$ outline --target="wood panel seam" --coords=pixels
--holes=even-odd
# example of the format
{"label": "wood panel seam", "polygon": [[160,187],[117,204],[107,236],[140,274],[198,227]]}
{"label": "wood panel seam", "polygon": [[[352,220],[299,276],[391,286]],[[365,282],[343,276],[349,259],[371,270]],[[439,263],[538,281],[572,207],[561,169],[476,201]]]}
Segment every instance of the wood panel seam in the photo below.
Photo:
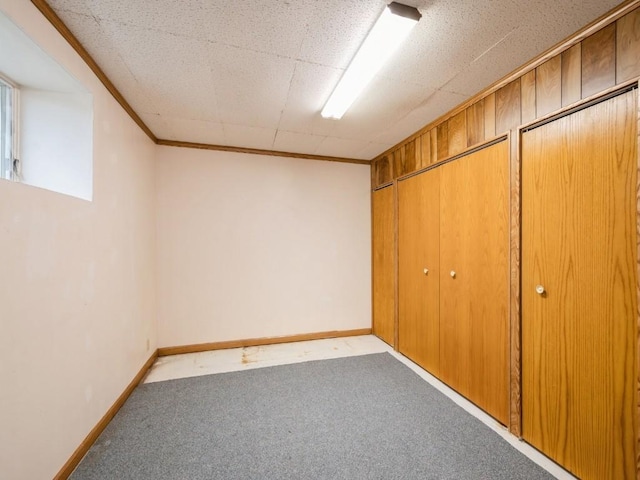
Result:
{"label": "wood panel seam", "polygon": [[374,161],[392,152],[406,143],[434,128],[439,127],[452,117],[479,101],[494,93],[500,89],[538,67],[555,56],[560,54],[581,42],[586,38],[612,24],[625,15],[631,12],[640,5],[640,0],[628,0],[601,16],[566,39],[560,42],[480,92],[423,127],[373,159]]}

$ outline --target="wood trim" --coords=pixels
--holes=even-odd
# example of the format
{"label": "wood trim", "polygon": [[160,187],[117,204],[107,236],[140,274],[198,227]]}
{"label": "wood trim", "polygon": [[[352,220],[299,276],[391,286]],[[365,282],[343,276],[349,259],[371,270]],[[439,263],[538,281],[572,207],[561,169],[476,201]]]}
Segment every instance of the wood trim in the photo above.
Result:
{"label": "wood trim", "polygon": [[236,348],[277,344],[313,340],[368,335],[372,332],[372,328],[359,329],[339,331],[331,331],[276,337],[269,337],[249,339],[216,342],[197,344],[168,347],[162,347],[158,349],[158,356],[166,356],[182,354]]}
{"label": "wood trim", "polygon": [[410,141],[445,122],[450,118],[487,96],[494,93],[501,88],[564,51],[577,44],[594,33],[619,19],[636,8],[640,6],[640,0],[626,0],[616,7],[593,21],[569,37],[539,55],[480,92],[426,125],[419,130],[375,157],[374,160],[386,155]]}
{"label": "wood trim", "polygon": [[619,84],[568,105],[528,123],[520,125],[517,130],[520,132],[534,128],[550,122],[574,112],[580,110],[587,108],[594,104],[599,103],[609,98],[620,94],[627,90],[640,87],[640,78],[636,78]]}
{"label": "wood trim", "polygon": [[444,158],[436,163],[431,164],[424,168],[406,174],[397,178],[395,182],[402,181],[425,172],[432,169],[437,168],[447,163],[458,159],[488,147],[492,145],[508,139],[509,133],[507,132],[471,146],[459,153]]}
{"label": "wood trim", "polygon": [[326,161],[357,164],[368,165],[372,164],[371,160],[358,159],[317,155],[267,150],[241,147],[207,144],[159,139],[155,142],[159,145],[166,146],[221,151],[240,153],[245,153],[259,155],[274,156],[312,160]]}
{"label": "wood trim", "polygon": [[392,186],[395,183],[393,182],[389,182],[382,184],[372,189],[372,191],[375,191]]}
{"label": "wood trim", "polygon": [[116,100],[134,121],[154,143],[158,143],[156,137],[133,109],[92,57],[55,12],[48,4],[45,0],[31,0],[33,4],[56,29],[70,45],[80,56]]}
{"label": "wood trim", "polygon": [[206,144],[158,139],[135,111],[93,58],[60,18],[45,0],[31,0],[32,3],[80,56],[109,92],[133,120],[153,142],[159,145],[180,147],[253,154],[312,160],[332,161],[334,162],[370,165],[370,160],[295,153],[229,146]]}
{"label": "wood trim", "polygon": [[636,227],[637,257],[637,272],[638,277],[636,286],[637,288],[638,306],[637,330],[636,334],[637,338],[636,345],[637,350],[636,352],[637,358],[636,365],[637,371],[636,373],[638,377],[635,391],[637,408],[636,413],[635,423],[637,439],[636,444],[636,479],[640,480],[640,91],[637,97],[638,104],[637,117],[637,142],[638,146],[637,155],[638,170],[637,175],[637,191],[636,195],[637,207],[637,223]]}
{"label": "wood trim", "polygon": [[66,480],[72,473],[97,439],[127,400],[133,391],[144,378],[158,356],[157,349],[144,364],[140,370],[118,398],[105,414],[94,427],[55,476],[53,480]]}
{"label": "wood trim", "polygon": [[[374,280],[375,276],[374,265],[375,261],[374,238],[374,197],[373,193],[376,189],[372,189],[369,195],[370,205],[370,273],[370,301],[371,317],[370,315],[371,332],[373,335],[375,302],[374,293]],[[374,167],[372,163],[372,170]]]}
{"label": "wood trim", "polygon": [[522,433],[521,426],[522,421],[521,416],[521,329],[520,306],[521,274],[520,270],[521,246],[521,204],[520,200],[521,184],[521,169],[520,132],[512,130],[509,135],[510,141],[510,267],[509,280],[510,292],[509,311],[510,331],[509,335],[510,341],[510,406],[509,431],[514,435],[520,438]]}
{"label": "wood trim", "polygon": [[398,247],[399,243],[399,207],[398,182],[394,181],[393,185],[394,205],[394,216],[393,220],[394,236],[393,248],[394,270],[394,342],[393,347],[395,351],[399,351],[399,270],[399,251]]}

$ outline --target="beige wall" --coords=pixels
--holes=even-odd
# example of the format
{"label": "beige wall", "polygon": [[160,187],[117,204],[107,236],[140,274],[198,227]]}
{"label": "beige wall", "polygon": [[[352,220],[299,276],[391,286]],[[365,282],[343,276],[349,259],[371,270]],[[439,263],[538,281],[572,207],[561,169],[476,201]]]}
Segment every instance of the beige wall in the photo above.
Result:
{"label": "beige wall", "polygon": [[93,202],[0,179],[0,477],[15,480],[52,478],[120,395],[156,347],[370,327],[370,211],[368,166],[321,162],[155,146],[130,119],[83,62],[29,1],[0,0],[0,9],[93,94]]}
{"label": "beige wall", "polygon": [[347,329],[370,328],[370,171],[368,166],[168,147],[159,147],[157,171],[159,347]]}
{"label": "beige wall", "polygon": [[0,0],[0,8],[66,69],[94,94],[94,188],[91,202],[20,184],[0,180],[0,478],[16,480],[48,479],[55,474],[123,391],[156,347],[155,248],[155,146],[130,119],[69,46],[30,2],[23,0]]}

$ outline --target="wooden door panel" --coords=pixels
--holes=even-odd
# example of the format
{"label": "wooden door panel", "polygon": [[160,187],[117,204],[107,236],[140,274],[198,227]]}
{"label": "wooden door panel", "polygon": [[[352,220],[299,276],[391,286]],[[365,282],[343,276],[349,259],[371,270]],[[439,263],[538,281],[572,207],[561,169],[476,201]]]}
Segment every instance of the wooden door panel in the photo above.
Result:
{"label": "wooden door panel", "polygon": [[469,156],[467,164],[468,234],[464,248],[469,252],[465,273],[471,283],[468,290],[470,335],[470,347],[469,398],[506,426],[509,416],[509,318],[508,314],[509,296],[509,147],[506,140],[481,150]]}
{"label": "wooden door panel", "polygon": [[373,283],[372,287],[373,303],[373,333],[387,343],[393,346],[395,337],[395,262],[394,187],[388,187],[372,192],[372,230],[373,234],[372,249],[372,269]]}
{"label": "wooden door panel", "polygon": [[505,140],[461,158],[442,167],[441,180],[441,300],[440,304],[441,322],[441,379],[503,423],[507,424],[509,412],[509,360],[508,320],[509,284],[509,183],[508,142]]}
{"label": "wooden door panel", "polygon": [[[530,443],[583,479],[636,479],[636,410],[637,266],[636,235],[637,133],[636,126],[637,94],[632,91],[526,132],[522,136],[522,380],[523,436]],[[543,295],[536,293],[536,285],[545,287]]]}
{"label": "wooden door panel", "polygon": [[[465,204],[466,200],[466,159],[462,158],[440,167],[441,182],[440,215],[440,351],[440,377],[443,381],[463,395],[469,395],[470,345],[470,331],[468,302],[466,301],[468,276],[463,271],[467,262],[468,250],[463,247],[468,240],[466,226],[469,220],[466,216]],[[450,273],[455,271],[455,277]]]}
{"label": "wooden door panel", "polygon": [[404,180],[398,183],[398,210],[399,214],[398,251],[399,310],[398,327],[398,349],[402,353],[436,376],[439,374],[439,195],[439,168]]}

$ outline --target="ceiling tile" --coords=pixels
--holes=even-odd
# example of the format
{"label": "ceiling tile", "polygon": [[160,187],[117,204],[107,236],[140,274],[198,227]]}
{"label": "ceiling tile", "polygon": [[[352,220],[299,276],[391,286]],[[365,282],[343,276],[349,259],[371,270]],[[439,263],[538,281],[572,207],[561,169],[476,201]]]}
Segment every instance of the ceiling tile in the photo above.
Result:
{"label": "ceiling tile", "polygon": [[518,18],[509,9],[517,11],[517,4],[487,0],[462,0],[456,2],[455,9],[445,2],[434,2],[422,10],[423,16],[398,52],[382,70],[379,75],[423,85],[435,89],[439,88],[480,55],[516,27]]}
{"label": "ceiling tile", "polygon": [[[520,45],[525,51],[531,51],[530,41],[514,33],[488,51],[479,59],[475,61],[466,67],[457,75],[443,87],[443,89],[469,96],[475,95],[494,82],[496,78],[501,78],[508,74],[517,68],[520,64],[518,56],[511,51],[514,44]],[[488,69],[486,64],[491,64],[492,68]],[[535,54],[531,54],[530,57],[535,56]]]}
{"label": "ceiling tile", "polygon": [[320,145],[316,148],[314,153],[320,155],[351,158],[368,159],[361,154],[369,142],[364,140],[348,139],[328,136],[324,138]]}
{"label": "ceiling tile", "polygon": [[209,88],[215,89],[217,96],[217,103],[221,117],[228,123],[276,129],[283,109],[286,103],[289,89],[295,66],[295,60],[211,42],[208,46],[208,55],[213,81]]}
{"label": "ceiling tile", "polygon": [[160,138],[171,140],[220,145],[226,145],[224,128],[221,123],[208,121],[177,118],[173,117],[166,121],[168,133]]}
{"label": "ceiling tile", "polygon": [[306,153],[317,150],[316,149],[324,139],[324,136],[286,131],[282,130],[278,130],[275,139],[273,149],[279,151],[302,153]]}
{"label": "ceiling tile", "polygon": [[361,150],[357,154],[359,158],[372,159],[392,147],[396,143],[384,143],[370,142]]}
{"label": "ceiling tile", "polygon": [[388,0],[191,0],[180,2],[174,0],[48,0],[52,6],[139,115],[152,123],[155,134],[204,139],[241,147],[292,149],[335,155],[370,157],[371,152],[404,138],[494,82],[618,4],[620,0],[539,0],[535,2],[523,0],[403,0],[405,4],[416,5],[424,15],[407,41],[340,121],[321,119],[320,110],[371,26]]}
{"label": "ceiling tile", "polygon": [[214,42],[284,57],[296,59],[307,31],[307,25],[315,10],[316,0],[256,0],[248,1],[228,0],[213,2],[204,1],[208,4],[215,4],[214,12],[206,15],[208,28],[206,38]]}
{"label": "ceiling tile", "polygon": [[120,93],[124,95],[130,105],[138,114],[145,113],[152,113],[156,111],[155,104],[149,99],[148,94],[135,78],[124,62],[116,47],[106,40],[103,29],[94,17],[79,14],[69,11],[62,11],[60,15],[65,24],[73,31],[82,31],[83,45],[88,52],[104,72],[108,72],[108,77]]}
{"label": "ceiling tile", "polygon": [[425,101],[416,108],[381,132],[375,139],[376,142],[396,144],[432,121],[451,110],[466,100],[466,96],[441,90],[435,92]]}
{"label": "ceiling tile", "polygon": [[342,74],[341,70],[305,62],[296,62],[293,78],[290,83],[286,103],[278,127],[283,130],[324,136],[330,134],[337,124],[332,120],[323,118],[320,113],[332,90],[339,80]]}
{"label": "ceiling tile", "polygon": [[[104,20],[142,28],[194,38],[207,39],[208,21],[212,18],[219,18],[222,14],[222,7],[219,3],[205,0],[190,0],[186,1],[164,0],[143,1],[137,0],[124,1],[120,0],[84,0],[99,22]],[[57,3],[60,0],[56,0],[52,3]]]}
{"label": "ceiling tile", "polygon": [[168,133],[169,129],[167,122],[164,117],[158,114],[143,113],[139,114],[141,119],[147,126],[157,138],[167,138]]}
{"label": "ceiling tile", "polygon": [[79,14],[86,16],[93,16],[92,12],[87,4],[86,0],[48,0],[48,4],[55,10],[58,11],[62,10]]}
{"label": "ceiling tile", "polygon": [[153,109],[150,113],[159,113],[168,117],[175,116],[181,118],[198,119],[218,121],[218,116],[215,90],[213,86],[211,71],[207,63],[209,43],[162,32],[156,32],[151,35],[149,30],[113,22],[102,21],[101,26],[109,43],[115,51],[126,52],[124,57],[127,67],[153,104]]}
{"label": "ceiling tile", "polygon": [[381,77],[376,77],[340,120],[333,120],[336,125],[331,135],[347,138],[366,140],[374,139],[383,132],[395,125],[400,120],[410,113],[415,107],[427,101],[434,92],[420,85],[410,84],[399,81]]}
{"label": "ceiling tile", "polygon": [[226,145],[232,146],[252,148],[268,150],[274,150],[273,146],[276,133],[276,129],[257,127],[242,125],[224,124],[224,129]]}
{"label": "ceiling tile", "polygon": [[322,2],[318,2],[314,13],[309,20],[308,30],[301,47],[299,55],[300,60],[341,69],[346,68],[384,8],[385,3],[380,0],[325,0]]}

